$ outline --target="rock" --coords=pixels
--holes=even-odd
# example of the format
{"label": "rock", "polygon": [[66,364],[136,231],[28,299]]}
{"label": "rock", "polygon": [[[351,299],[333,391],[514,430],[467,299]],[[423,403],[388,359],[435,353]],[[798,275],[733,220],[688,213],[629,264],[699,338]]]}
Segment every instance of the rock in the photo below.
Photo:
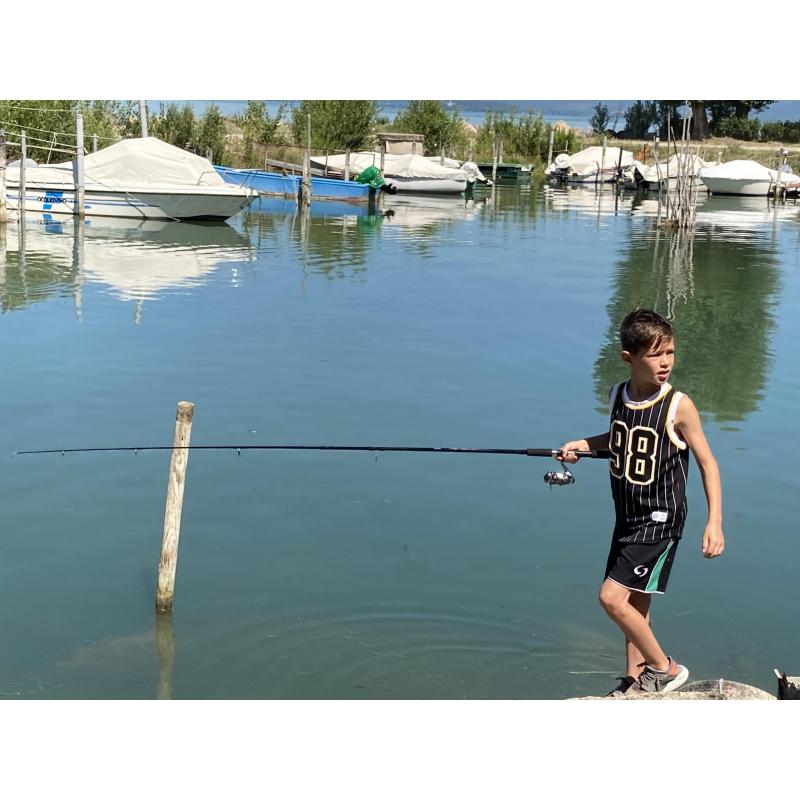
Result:
{"label": "rock", "polygon": [[738,682],[721,679],[710,681],[698,681],[690,683],[675,692],[664,694],[643,693],[629,694],[619,698],[596,697],[592,696],[569,699],[582,700],[653,700],[657,701],[666,700],[776,700],[776,697],[759,688]]}

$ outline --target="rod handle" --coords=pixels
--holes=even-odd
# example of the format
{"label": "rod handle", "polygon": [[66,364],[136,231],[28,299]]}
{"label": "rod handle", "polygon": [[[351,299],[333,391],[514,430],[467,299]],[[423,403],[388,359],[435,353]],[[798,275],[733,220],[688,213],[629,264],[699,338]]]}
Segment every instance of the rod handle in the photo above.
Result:
{"label": "rod handle", "polygon": [[[543,457],[550,457],[557,458],[561,451],[558,449],[544,449],[530,448],[525,451],[526,456]],[[588,458],[609,459],[609,450],[584,450],[582,451],[574,451],[579,457]]]}

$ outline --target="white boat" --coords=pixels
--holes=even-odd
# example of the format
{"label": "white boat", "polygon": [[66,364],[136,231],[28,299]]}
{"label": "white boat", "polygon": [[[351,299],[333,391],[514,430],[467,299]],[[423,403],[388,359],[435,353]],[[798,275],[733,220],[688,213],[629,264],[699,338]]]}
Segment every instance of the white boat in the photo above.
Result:
{"label": "white boat", "polygon": [[[387,183],[394,186],[399,193],[416,193],[457,194],[464,191],[471,176],[463,169],[446,164],[442,166],[437,159],[432,159],[419,155],[403,155],[385,154],[383,173]],[[350,154],[350,174],[355,175],[372,166],[381,167],[381,156],[379,152],[355,152]],[[311,155],[311,161],[316,168],[327,168],[329,172],[343,175],[345,167],[345,155]]]}
{"label": "white boat", "polygon": [[[736,160],[703,169],[700,174],[700,178],[712,194],[750,196],[767,196],[775,187],[779,173],[775,170],[766,167],[755,161],[749,160]],[[800,181],[800,177],[791,173],[781,172],[780,176],[779,185],[784,186]]]}
{"label": "white boat", "polygon": [[552,164],[546,168],[545,175],[554,179],[571,183],[590,183],[611,182],[617,179],[619,169],[631,166],[634,162],[634,154],[618,147],[606,147],[604,155],[602,146],[592,146],[572,155],[564,153],[558,155]]}
{"label": "white boat", "polygon": [[[678,182],[677,176],[680,171],[689,175],[693,184],[696,184],[705,191],[705,186],[700,187],[699,175],[702,170],[716,165],[716,162],[707,162],[694,154],[681,154],[674,155],[665,162],[659,162],[650,166],[636,162],[627,170],[627,174],[630,178],[629,185],[633,188],[640,188],[646,191],[675,190]],[[682,165],[686,166],[682,170]]]}
{"label": "white boat", "polygon": [[[141,139],[127,139],[84,157],[84,207],[86,216],[123,217],[145,219],[228,219],[248,203],[254,195],[253,191],[226,183],[208,160],[168,144],[153,137]],[[76,190],[77,161],[60,164],[25,168],[25,210],[58,214],[77,214]],[[19,211],[20,167],[9,166],[6,172],[8,211]]]}

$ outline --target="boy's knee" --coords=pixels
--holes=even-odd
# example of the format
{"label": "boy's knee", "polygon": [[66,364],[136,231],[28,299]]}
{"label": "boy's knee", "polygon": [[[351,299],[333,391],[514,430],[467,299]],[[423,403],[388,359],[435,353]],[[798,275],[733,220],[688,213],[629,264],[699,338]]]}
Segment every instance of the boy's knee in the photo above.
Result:
{"label": "boy's knee", "polygon": [[600,604],[606,612],[611,616],[617,616],[624,611],[628,603],[629,592],[622,587],[607,581],[601,586],[598,599]]}

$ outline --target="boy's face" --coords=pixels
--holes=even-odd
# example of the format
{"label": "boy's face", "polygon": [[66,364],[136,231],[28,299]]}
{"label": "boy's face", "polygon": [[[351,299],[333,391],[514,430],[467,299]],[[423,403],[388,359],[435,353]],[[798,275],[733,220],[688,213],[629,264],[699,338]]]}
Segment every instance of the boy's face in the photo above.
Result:
{"label": "boy's face", "polygon": [[675,354],[674,342],[673,338],[664,338],[659,342],[641,350],[635,354],[628,351],[622,351],[622,358],[630,367],[632,377],[639,383],[646,383],[651,385],[660,386],[667,382],[673,367]]}

